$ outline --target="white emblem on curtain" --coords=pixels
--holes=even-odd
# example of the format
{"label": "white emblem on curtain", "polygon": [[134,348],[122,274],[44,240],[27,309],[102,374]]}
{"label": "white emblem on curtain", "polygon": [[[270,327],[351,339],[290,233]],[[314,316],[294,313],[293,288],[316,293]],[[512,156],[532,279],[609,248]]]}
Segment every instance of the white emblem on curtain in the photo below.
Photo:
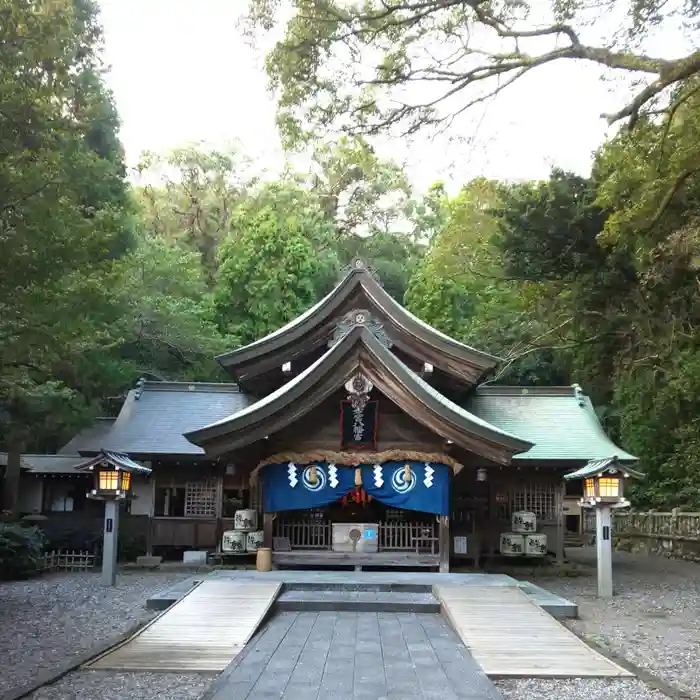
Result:
{"label": "white emblem on curtain", "polygon": [[406,469],[402,466],[395,469],[391,480],[392,486],[397,493],[406,493],[410,491],[415,487],[416,481],[415,473],[409,468],[410,479],[406,479]]}
{"label": "white emblem on curtain", "polygon": [[329,474],[329,484],[331,488],[336,488],[339,482],[337,476],[337,468],[334,464],[330,464],[328,468]]}
{"label": "white emblem on curtain", "polygon": [[304,469],[302,475],[302,481],[303,485],[306,489],[314,492],[319,491],[325,487],[327,479],[325,472],[321,467],[315,466],[316,477],[314,482],[312,479],[311,474],[312,467],[310,466]]}
{"label": "white emblem on curtain", "polygon": [[296,486],[298,482],[297,473],[297,469],[296,465],[291,461],[288,466],[288,480],[292,489]]}
{"label": "white emblem on curtain", "polygon": [[374,483],[376,488],[381,488],[384,483],[382,469],[381,465],[375,465],[373,469],[374,475]]}
{"label": "white emblem on curtain", "polygon": [[433,484],[433,475],[435,471],[430,465],[429,463],[425,463],[425,473],[424,484],[426,488],[430,488]]}

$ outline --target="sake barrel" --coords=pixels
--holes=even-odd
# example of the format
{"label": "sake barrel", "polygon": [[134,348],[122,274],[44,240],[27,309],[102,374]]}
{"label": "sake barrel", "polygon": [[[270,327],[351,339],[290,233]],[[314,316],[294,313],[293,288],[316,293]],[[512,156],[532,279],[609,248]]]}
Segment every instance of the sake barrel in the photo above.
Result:
{"label": "sake barrel", "polygon": [[257,529],[257,513],[255,510],[248,509],[244,510],[239,510],[234,513],[234,527],[236,530],[249,531],[253,531]]}
{"label": "sake barrel", "polygon": [[500,552],[502,556],[522,556],[524,552],[524,535],[517,533],[501,533],[500,538]]}
{"label": "sake barrel", "polygon": [[545,556],[547,553],[547,535],[540,533],[525,534],[525,554],[528,556]]}
{"label": "sake barrel", "polygon": [[237,530],[232,531],[227,531],[224,535],[225,538],[227,534],[229,535],[228,542],[229,549],[224,549],[222,542],[222,550],[232,553],[246,553],[247,533]]}
{"label": "sake barrel", "polygon": [[524,533],[536,532],[536,517],[535,513],[522,511],[512,513],[512,528],[513,532]]}
{"label": "sake barrel", "polygon": [[252,531],[247,533],[247,552],[256,552],[259,548],[263,547],[264,542],[263,531]]}
{"label": "sake barrel", "polygon": [[223,533],[222,540],[222,552],[231,553],[241,553],[246,551],[246,533],[234,530],[228,530]]}

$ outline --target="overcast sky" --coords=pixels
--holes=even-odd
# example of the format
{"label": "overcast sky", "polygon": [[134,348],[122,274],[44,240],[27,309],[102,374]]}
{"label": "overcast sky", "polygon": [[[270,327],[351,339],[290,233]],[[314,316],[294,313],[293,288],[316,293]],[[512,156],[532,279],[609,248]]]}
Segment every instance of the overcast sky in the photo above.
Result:
{"label": "overcast sky", "polygon": [[[246,153],[267,169],[276,169],[284,162],[274,125],[274,105],[267,91],[262,55],[253,51],[236,26],[246,0],[100,0],[106,43],[106,60],[111,68],[107,81],[114,93],[122,122],[121,136],[130,165],[136,163],[142,150],[164,151],[187,142],[204,141],[215,146],[238,140]],[[398,140],[381,145],[381,153],[406,164],[414,183],[421,189],[440,179],[456,186],[478,175],[510,180],[546,177],[553,164],[585,174],[589,171],[592,153],[605,137],[606,125],[600,114],[620,107],[622,98],[593,66],[568,63],[540,68],[491,104],[487,111],[462,127],[473,142],[454,145],[421,138],[411,144]]]}

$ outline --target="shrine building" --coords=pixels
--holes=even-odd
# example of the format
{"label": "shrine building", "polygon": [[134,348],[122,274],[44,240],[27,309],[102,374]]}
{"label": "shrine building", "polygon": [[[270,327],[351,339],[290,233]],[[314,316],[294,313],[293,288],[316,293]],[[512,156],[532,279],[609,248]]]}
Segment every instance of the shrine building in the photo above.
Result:
{"label": "shrine building", "polygon": [[258,514],[264,545],[272,548],[273,565],[282,566],[428,567],[448,571],[451,560],[474,560],[499,553],[500,534],[509,530],[513,512],[535,513],[537,532],[546,535],[546,548],[562,558],[566,520],[564,475],[594,460],[616,457],[622,463],[636,460],[607,437],[591,402],[579,386],[526,387],[492,384],[500,359],[456,341],[419,320],[388,295],[367,267],[358,262],[328,295],[302,315],[274,333],[216,358],[231,378],[230,384],[140,381],[129,393],[117,418],[100,419],[65,445],[57,455],[23,455],[20,510],[75,529],[81,521],[100,523],[99,504],[85,499],[85,475],[72,468],[103,450],[120,452],[153,468],[150,478],[134,478],[134,497],[123,520],[151,552],[168,556],[191,550],[219,550],[223,533],[234,529],[234,513],[244,509]]}

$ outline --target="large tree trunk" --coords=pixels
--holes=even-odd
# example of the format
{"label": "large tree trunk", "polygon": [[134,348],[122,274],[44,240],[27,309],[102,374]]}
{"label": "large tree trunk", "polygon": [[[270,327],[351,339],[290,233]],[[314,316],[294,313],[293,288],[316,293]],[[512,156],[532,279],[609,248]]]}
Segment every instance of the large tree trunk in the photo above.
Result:
{"label": "large tree trunk", "polygon": [[19,493],[20,479],[21,457],[22,448],[20,444],[16,442],[11,442],[8,446],[8,461],[5,474],[3,493],[3,511],[11,518],[17,518],[19,515]]}

